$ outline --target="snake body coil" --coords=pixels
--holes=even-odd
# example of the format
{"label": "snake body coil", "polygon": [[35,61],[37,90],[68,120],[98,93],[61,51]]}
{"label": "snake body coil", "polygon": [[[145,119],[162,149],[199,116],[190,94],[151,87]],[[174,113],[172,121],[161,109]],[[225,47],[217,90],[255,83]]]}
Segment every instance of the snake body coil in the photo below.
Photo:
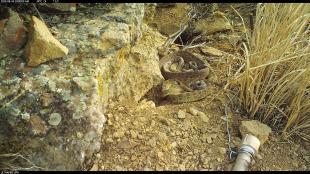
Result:
{"label": "snake body coil", "polygon": [[169,55],[161,59],[160,67],[163,75],[166,80],[163,82],[162,89],[162,97],[167,98],[170,102],[175,103],[179,103],[190,102],[200,100],[206,97],[206,83],[201,79],[205,79],[209,74],[209,70],[206,63],[202,60],[198,58],[190,53],[183,51],[175,53],[177,54]]}

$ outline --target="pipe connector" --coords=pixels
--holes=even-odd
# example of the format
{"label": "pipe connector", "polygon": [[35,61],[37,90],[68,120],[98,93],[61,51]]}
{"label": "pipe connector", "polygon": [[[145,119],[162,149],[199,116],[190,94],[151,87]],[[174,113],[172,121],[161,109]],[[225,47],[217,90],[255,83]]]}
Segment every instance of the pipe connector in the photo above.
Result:
{"label": "pipe connector", "polygon": [[252,135],[246,134],[246,135],[243,140],[241,147],[239,149],[235,164],[232,170],[233,171],[247,171],[249,166],[256,155],[257,155],[260,144],[260,142],[258,138]]}

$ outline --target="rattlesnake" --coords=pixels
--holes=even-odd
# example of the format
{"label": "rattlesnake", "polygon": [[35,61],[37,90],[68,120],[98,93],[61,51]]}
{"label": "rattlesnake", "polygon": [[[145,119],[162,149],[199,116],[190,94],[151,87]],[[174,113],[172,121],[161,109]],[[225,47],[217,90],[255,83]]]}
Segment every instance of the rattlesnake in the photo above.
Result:
{"label": "rattlesnake", "polygon": [[196,71],[198,70],[198,66],[196,62],[194,61],[189,61],[186,65],[183,58],[178,56],[178,57],[175,58],[175,59],[165,65],[168,66],[165,68],[170,70],[168,71],[175,72],[181,72],[181,71],[185,72]]}
{"label": "rattlesnake", "polygon": [[[205,79],[209,74],[209,69],[206,62],[200,59],[188,52],[184,51],[180,51],[176,53],[171,55],[171,54],[164,57],[160,60],[160,66],[162,74],[163,75],[165,79],[176,79],[182,81],[186,79]],[[170,66],[175,62],[177,61],[178,57],[182,57],[182,58],[186,63],[190,62],[194,62],[196,63],[198,67],[196,70],[192,71],[188,71],[186,72],[182,71],[174,72],[170,70]]]}
{"label": "rattlesnake", "polygon": [[163,82],[162,87],[162,97],[167,98],[170,102],[175,103],[179,103],[190,102],[200,100],[206,97],[206,83],[201,79],[205,79],[209,74],[209,70],[207,67],[206,63],[193,55],[184,51],[182,51],[175,54],[169,55],[161,59],[160,65],[163,76],[167,80]]}
{"label": "rattlesnake", "polygon": [[168,99],[170,102],[175,103],[179,103],[190,102],[200,100],[206,97],[206,88],[204,88],[200,90],[194,90],[188,87],[181,82],[177,80],[170,79],[165,81],[164,81],[162,85],[162,97]]}

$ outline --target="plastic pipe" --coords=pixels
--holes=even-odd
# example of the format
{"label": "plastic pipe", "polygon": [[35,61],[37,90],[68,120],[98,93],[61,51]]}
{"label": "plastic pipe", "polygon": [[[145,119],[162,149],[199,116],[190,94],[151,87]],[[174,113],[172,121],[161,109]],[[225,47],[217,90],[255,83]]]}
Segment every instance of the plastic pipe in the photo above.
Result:
{"label": "plastic pipe", "polygon": [[242,144],[239,149],[237,159],[236,157],[236,161],[232,169],[232,171],[248,171],[248,169],[253,159],[257,154],[260,145],[260,141],[256,137],[252,135],[246,134],[243,140]]}

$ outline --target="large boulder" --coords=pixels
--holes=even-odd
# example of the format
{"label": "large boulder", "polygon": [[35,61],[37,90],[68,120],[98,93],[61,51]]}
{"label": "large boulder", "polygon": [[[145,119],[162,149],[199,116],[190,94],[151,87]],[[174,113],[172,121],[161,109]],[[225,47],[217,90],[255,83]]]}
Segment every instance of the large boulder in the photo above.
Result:
{"label": "large boulder", "polygon": [[154,86],[158,85],[163,79],[158,65],[159,63],[159,59],[158,54],[156,48],[160,46],[164,43],[165,39],[158,33],[157,33],[146,25],[143,26],[144,30],[143,37],[131,48],[130,53],[128,49],[124,48],[118,52],[117,57],[113,58],[110,63],[104,63],[102,68],[105,79],[106,84],[103,90],[108,93],[107,97],[112,99],[118,98],[119,100],[138,101]]}
{"label": "large boulder", "polygon": [[[106,106],[114,99],[133,102],[139,101],[144,95],[148,91],[163,80],[158,64],[157,47],[163,44],[166,38],[145,25],[142,25],[144,4],[116,4],[109,13],[95,14],[99,16],[89,16],[73,13],[72,18],[79,19],[80,24],[59,24],[54,27],[59,33],[54,38],[61,41],[63,45],[69,48],[69,53],[65,59],[57,59],[43,63],[35,67],[25,67],[21,70],[25,73],[23,78],[19,78],[3,67],[11,65],[0,64],[0,70],[4,70],[3,74],[11,74],[10,79],[0,81],[0,92],[17,87],[8,97],[3,98],[0,108],[0,152],[5,153],[12,153],[19,152],[33,163],[20,164],[23,167],[30,167],[34,164],[44,170],[84,170],[90,163],[93,155],[104,145],[101,141],[102,132],[105,126],[106,118],[104,114]],[[32,168],[36,171],[40,168]]]}
{"label": "large boulder", "polygon": [[62,45],[58,40],[54,38],[45,24],[35,16],[32,16],[31,20],[29,38],[28,42],[25,49],[25,54],[27,61],[27,65],[30,66],[36,66],[47,61],[66,56],[68,53],[68,48]]}

